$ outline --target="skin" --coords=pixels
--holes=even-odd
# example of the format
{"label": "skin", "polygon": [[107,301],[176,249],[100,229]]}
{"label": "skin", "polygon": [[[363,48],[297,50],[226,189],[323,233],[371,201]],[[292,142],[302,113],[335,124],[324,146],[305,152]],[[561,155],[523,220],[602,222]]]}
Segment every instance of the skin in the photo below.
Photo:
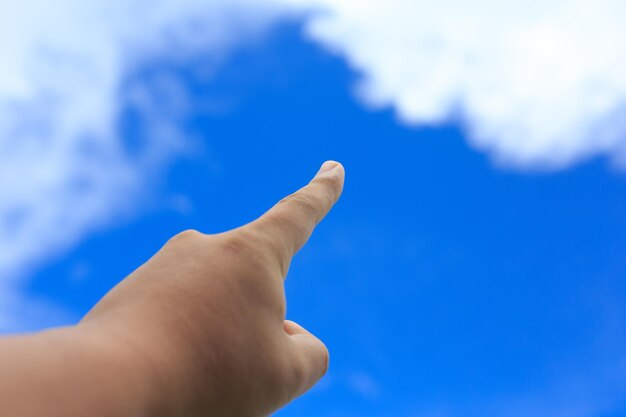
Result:
{"label": "skin", "polygon": [[29,417],[194,416],[266,416],[308,390],[326,373],[329,360],[328,350],[322,342],[296,323],[285,320],[286,306],[283,282],[294,254],[304,245],[316,226],[340,197],[345,173],[341,164],[328,160],[308,185],[282,200],[260,218],[242,227],[216,235],[207,235],[194,231],[185,231],[172,238],[147,262],[113,288],[77,325],[34,334],[0,339],[0,415]]}

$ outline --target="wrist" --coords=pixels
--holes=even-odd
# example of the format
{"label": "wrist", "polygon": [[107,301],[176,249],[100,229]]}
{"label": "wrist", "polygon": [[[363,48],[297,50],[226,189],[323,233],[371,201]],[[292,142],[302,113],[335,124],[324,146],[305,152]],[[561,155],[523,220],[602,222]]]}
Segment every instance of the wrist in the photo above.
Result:
{"label": "wrist", "polygon": [[104,401],[108,401],[116,405],[116,416],[143,416],[166,417],[183,415],[176,388],[177,382],[168,371],[170,367],[161,362],[158,356],[152,353],[151,349],[144,348],[145,343],[138,343],[138,339],[106,323],[95,320],[66,329],[76,348],[89,362],[89,372],[92,376]]}
{"label": "wrist", "polygon": [[[157,319],[150,314],[151,319],[145,319],[136,316],[109,310],[104,314],[88,317],[75,327],[81,338],[90,340],[95,349],[102,351],[121,367],[124,375],[129,375],[136,385],[143,387],[142,392],[135,394],[142,398],[142,410],[149,410],[148,416],[153,417],[189,416],[198,414],[196,410],[210,408],[218,415],[224,411],[219,405],[221,397],[218,390],[222,384],[216,385],[215,381],[223,381],[212,361],[207,361],[206,357],[199,355],[192,345],[183,341],[189,339],[185,333],[185,326],[168,316]],[[134,318],[129,320],[128,315]]]}

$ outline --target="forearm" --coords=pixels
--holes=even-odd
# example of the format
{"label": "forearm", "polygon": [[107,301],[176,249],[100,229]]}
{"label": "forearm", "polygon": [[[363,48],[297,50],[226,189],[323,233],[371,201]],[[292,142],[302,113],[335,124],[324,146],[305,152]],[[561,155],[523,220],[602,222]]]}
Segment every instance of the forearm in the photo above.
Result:
{"label": "forearm", "polygon": [[132,349],[110,335],[101,334],[86,325],[56,329],[31,335],[0,338],[0,396],[0,415],[28,417],[111,417],[160,416],[167,407],[164,396],[155,382],[159,379],[149,373],[157,371],[132,355]]}

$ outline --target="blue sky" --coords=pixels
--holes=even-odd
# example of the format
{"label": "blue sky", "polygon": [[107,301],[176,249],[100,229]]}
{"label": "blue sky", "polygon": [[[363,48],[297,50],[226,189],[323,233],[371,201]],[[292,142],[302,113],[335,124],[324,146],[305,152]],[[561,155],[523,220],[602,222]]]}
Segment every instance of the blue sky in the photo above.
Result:
{"label": "blue sky", "polygon": [[[228,49],[216,62],[199,53],[181,60],[165,54],[142,62],[124,76],[118,93],[139,92],[118,109],[116,129],[123,152],[147,171],[138,186],[121,195],[131,203],[87,228],[76,239],[36,259],[20,281],[21,296],[33,303],[44,300],[54,318],[35,314],[22,328],[39,328],[50,322],[75,321],[115,284],[154,253],[172,234],[190,227],[209,233],[226,230],[254,219],[284,195],[304,184],[326,158],[343,162],[347,175],[343,198],[294,261],[287,283],[288,315],[323,339],[331,351],[331,368],[326,378],[311,392],[276,415],[282,416],[551,417],[626,417],[626,352],[626,180],[614,157],[588,157],[564,167],[558,156],[547,170],[543,156],[527,167],[529,153],[519,150],[523,167],[497,152],[477,152],[469,124],[453,117],[447,122],[412,125],[390,106],[367,107],[353,88],[364,76],[339,55],[307,37],[306,23],[297,19],[283,22]],[[150,163],[155,121],[148,110],[155,109],[187,139],[182,150],[171,144],[164,149],[173,156]]]}

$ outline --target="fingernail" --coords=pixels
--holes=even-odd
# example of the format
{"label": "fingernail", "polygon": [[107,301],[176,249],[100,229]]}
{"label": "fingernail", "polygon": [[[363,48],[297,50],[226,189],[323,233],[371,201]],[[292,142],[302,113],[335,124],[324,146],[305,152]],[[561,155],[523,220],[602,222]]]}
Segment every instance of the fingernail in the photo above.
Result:
{"label": "fingernail", "polygon": [[334,161],[327,161],[323,163],[318,172],[317,175],[333,170],[334,168],[338,166],[338,162]]}

